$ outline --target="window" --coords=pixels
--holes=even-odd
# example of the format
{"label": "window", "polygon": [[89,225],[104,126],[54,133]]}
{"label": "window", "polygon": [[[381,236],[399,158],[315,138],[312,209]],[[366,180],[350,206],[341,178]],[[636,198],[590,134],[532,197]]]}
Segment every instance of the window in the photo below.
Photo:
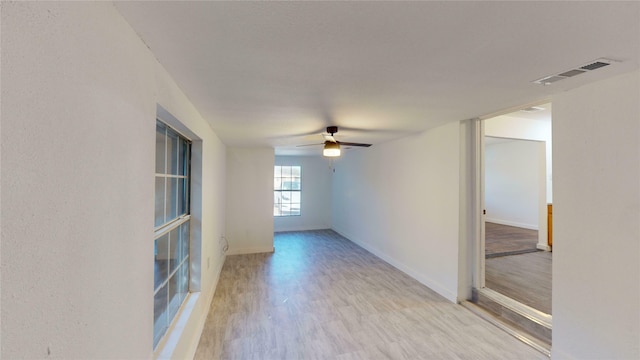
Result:
{"label": "window", "polygon": [[274,171],[274,216],[280,217],[283,216],[297,216],[301,215],[301,166],[275,166]]}
{"label": "window", "polygon": [[189,210],[190,196],[190,156],[191,142],[161,122],[157,120],[156,127],[155,213],[154,260],[154,339],[153,343],[155,348],[166,332],[188,293],[189,289],[190,214]]}

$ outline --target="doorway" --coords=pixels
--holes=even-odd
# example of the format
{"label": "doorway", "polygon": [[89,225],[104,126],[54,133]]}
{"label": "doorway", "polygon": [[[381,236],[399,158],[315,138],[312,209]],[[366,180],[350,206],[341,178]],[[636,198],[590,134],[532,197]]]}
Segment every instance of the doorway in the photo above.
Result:
{"label": "doorway", "polygon": [[[546,189],[545,142],[536,140],[490,137],[485,134],[484,169],[485,177],[485,287],[491,289],[544,313],[551,314],[551,253],[545,251],[547,246]],[[489,124],[490,118],[485,124]]]}
{"label": "doorway", "polygon": [[547,208],[552,202],[551,129],[551,103],[547,103],[503,113],[498,116],[487,116],[478,120],[471,128],[475,154],[471,156],[475,163],[472,167],[476,184],[472,204],[476,220],[469,223],[475,233],[476,245],[472,245],[474,254],[471,258],[473,271],[473,301],[499,318],[504,316],[507,322],[516,323],[541,342],[537,348],[549,350],[551,342],[552,303],[551,282],[552,252],[550,234],[547,230],[548,221]]}
{"label": "doorway", "polygon": [[551,274],[552,258],[548,226],[547,205],[552,203],[551,142],[551,103],[527,107],[502,115],[482,120],[484,142],[482,150],[483,195],[483,235],[481,240],[485,251],[484,268],[484,287],[495,291],[544,313],[551,314]]}

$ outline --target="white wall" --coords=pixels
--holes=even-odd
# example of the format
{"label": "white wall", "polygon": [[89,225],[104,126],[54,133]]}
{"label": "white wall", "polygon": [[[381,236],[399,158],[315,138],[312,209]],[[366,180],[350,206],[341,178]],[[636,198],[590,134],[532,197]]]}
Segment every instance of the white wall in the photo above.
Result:
{"label": "white wall", "polygon": [[331,228],[331,208],[332,164],[330,159],[321,156],[276,156],[275,161],[275,165],[296,165],[301,166],[302,173],[301,212],[301,216],[279,217],[274,217],[274,229],[276,232],[281,231],[295,231],[321,229],[326,229]]}
{"label": "white wall", "polygon": [[552,160],[552,123],[551,119],[545,120],[540,120],[517,117],[511,114],[508,114],[488,119],[484,121],[485,127],[485,136],[528,140],[545,141],[546,171],[546,203],[553,203]]}
{"label": "white wall", "polygon": [[640,86],[640,72],[635,72],[592,84],[553,97],[554,172],[555,176],[554,218],[553,311],[553,357],[565,359],[640,359]]}
{"label": "white wall", "polygon": [[153,225],[156,104],[161,105],[202,140],[202,198],[198,199],[201,217],[202,262],[210,257],[210,266],[202,265],[201,294],[190,298],[190,311],[184,313],[178,330],[164,353],[180,358],[188,357],[206,314],[223,258],[218,245],[218,234],[224,233],[225,147],[130,27],[110,3],[2,2],[2,191],[1,357],[8,359],[49,357],[75,359],[112,358],[153,358]]}
{"label": "white wall", "polygon": [[451,301],[456,301],[458,292],[459,192],[459,180],[460,124],[456,122],[438,127],[420,134],[395,141],[349,152],[335,162],[332,208],[332,225],[333,229],[425,284]]}
{"label": "white wall", "polygon": [[[500,142],[485,145],[485,205],[487,212],[486,221],[506,225],[538,230],[539,224],[539,184],[540,180],[544,181],[544,144],[532,141],[518,140],[500,140]],[[546,217],[542,220],[546,221]]]}
{"label": "white wall", "polygon": [[274,225],[273,220],[273,193],[274,165],[275,157],[273,148],[248,148],[232,147],[227,149],[227,190],[226,221],[227,239],[229,243],[229,249],[228,254],[235,254],[273,252]]}

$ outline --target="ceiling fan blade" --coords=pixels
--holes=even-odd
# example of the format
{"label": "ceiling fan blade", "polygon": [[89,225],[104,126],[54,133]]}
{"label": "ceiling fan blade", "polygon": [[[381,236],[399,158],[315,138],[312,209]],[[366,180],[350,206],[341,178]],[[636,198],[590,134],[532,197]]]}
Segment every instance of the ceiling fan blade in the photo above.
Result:
{"label": "ceiling fan blade", "polygon": [[370,147],[372,144],[359,143],[345,142],[338,141],[338,144],[345,146],[349,146],[366,147]]}
{"label": "ceiling fan blade", "polygon": [[320,143],[316,144],[310,144],[298,145],[295,147],[300,147],[313,146],[324,145],[324,143]]}

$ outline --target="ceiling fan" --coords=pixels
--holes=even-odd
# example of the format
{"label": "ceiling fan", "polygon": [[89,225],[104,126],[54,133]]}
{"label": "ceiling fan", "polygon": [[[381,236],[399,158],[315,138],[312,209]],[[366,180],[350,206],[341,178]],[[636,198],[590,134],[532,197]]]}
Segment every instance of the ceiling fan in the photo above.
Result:
{"label": "ceiling fan", "polygon": [[303,146],[324,145],[323,154],[326,157],[337,157],[341,155],[341,145],[346,146],[369,147],[371,146],[371,144],[361,143],[347,142],[337,141],[333,135],[338,132],[338,126],[330,126],[326,128],[327,134],[322,134],[325,140],[324,144],[319,144],[297,145],[299,146]]}

